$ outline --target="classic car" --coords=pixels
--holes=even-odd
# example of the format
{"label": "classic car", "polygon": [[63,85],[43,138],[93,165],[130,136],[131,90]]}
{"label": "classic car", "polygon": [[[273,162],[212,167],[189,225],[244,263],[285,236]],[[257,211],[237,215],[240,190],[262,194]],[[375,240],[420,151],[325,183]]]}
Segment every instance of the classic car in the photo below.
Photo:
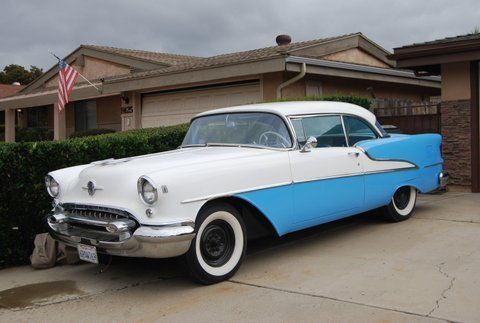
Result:
{"label": "classic car", "polygon": [[219,109],[202,113],[194,117],[181,146],[176,150],[129,158],[109,159],[50,172],[46,177],[47,190],[54,200],[53,214],[48,217],[49,230],[54,238],[78,249],[81,259],[98,263],[98,253],[122,256],[157,258],[183,256],[190,275],[198,282],[208,284],[228,279],[237,271],[244,258],[247,242],[265,234],[275,234],[279,236],[378,208],[387,219],[396,223],[412,216],[418,193],[430,192],[446,185],[449,176],[443,169],[440,134],[407,135],[387,134],[368,110],[352,104],[333,102],[283,102],[248,105]]}

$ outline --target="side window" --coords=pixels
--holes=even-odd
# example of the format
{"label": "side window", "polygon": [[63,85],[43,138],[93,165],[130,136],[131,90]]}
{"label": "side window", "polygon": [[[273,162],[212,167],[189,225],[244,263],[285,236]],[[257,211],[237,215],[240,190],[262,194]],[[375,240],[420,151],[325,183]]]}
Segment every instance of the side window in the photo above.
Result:
{"label": "side window", "polygon": [[317,148],[328,147],[346,147],[347,145],[340,116],[319,116],[315,117],[307,117],[303,119],[303,126],[305,138],[312,136],[317,139]]}
{"label": "side window", "polygon": [[302,119],[292,119],[291,121],[299,144],[301,145],[305,144],[306,141],[305,134],[304,132]]}
{"label": "side window", "polygon": [[358,142],[363,140],[374,139],[378,137],[376,134],[367,123],[357,118],[346,116],[344,116],[344,122],[345,128],[350,146],[352,146]]}

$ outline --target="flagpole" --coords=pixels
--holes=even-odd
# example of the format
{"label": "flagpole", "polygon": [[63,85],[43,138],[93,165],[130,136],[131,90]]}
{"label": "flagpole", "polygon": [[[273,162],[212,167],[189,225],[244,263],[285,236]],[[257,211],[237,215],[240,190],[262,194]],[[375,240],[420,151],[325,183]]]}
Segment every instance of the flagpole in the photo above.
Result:
{"label": "flagpole", "polygon": [[[95,88],[98,92],[102,94],[102,91],[95,85],[91,82],[85,77],[80,73],[77,70],[78,75],[83,78],[86,82]],[[57,60],[61,61],[61,59],[51,51],[49,51],[50,54],[54,56]]]}

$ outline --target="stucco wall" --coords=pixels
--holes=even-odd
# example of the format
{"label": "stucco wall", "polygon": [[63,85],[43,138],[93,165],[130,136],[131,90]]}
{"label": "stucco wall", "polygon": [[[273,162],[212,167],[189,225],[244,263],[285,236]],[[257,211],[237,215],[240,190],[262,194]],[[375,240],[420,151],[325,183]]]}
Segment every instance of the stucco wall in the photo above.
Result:
{"label": "stucco wall", "polygon": [[[307,95],[357,95],[371,97],[371,93],[366,89],[370,87],[373,88],[373,92],[377,98],[408,100],[417,102],[424,101],[428,101],[431,96],[440,96],[440,89],[408,85],[403,85],[392,83],[380,82],[325,76],[311,76],[307,75],[305,78],[283,89],[282,93],[284,98],[290,98],[299,97]],[[276,90],[279,84],[295,76],[295,73],[286,74],[282,72],[277,73],[271,73],[263,75],[263,93],[265,102],[275,100],[276,96]]]}
{"label": "stucco wall", "polygon": [[377,67],[382,67],[389,68],[388,64],[385,63],[362,50],[358,48],[353,48],[324,56],[322,59],[332,60],[335,61],[365,65]]}
{"label": "stucco wall", "polygon": [[420,101],[429,100],[430,96],[436,96],[440,95],[440,89],[429,88],[425,87],[406,85],[391,83],[340,78],[329,78],[325,77],[321,78],[316,77],[311,79],[322,83],[323,95],[343,94],[350,95],[358,95],[370,97],[371,93],[367,89],[371,87],[376,98],[392,98],[404,100]]}
{"label": "stucco wall", "polygon": [[[290,73],[279,72],[275,73],[268,73],[263,75],[263,79],[262,83],[263,89],[263,97],[264,101],[272,101],[276,99],[276,91],[278,86],[282,83],[296,75],[295,73]],[[292,98],[305,96],[306,94],[305,80],[303,79],[290,85],[282,90],[282,98]]]}
{"label": "stucco wall", "polygon": [[[87,56],[84,56],[83,62],[83,66],[79,66],[78,63],[73,63],[74,68],[78,71],[89,80],[93,80],[98,79],[102,77],[121,75],[130,73],[130,67],[103,60]],[[58,83],[58,78],[56,75],[45,83],[45,87],[56,87]],[[84,79],[79,78],[78,82],[84,82]]]}
{"label": "stucco wall", "polygon": [[442,65],[442,92],[441,96],[443,101],[447,101],[464,100],[470,99],[470,62],[460,62],[458,63],[451,63]]}

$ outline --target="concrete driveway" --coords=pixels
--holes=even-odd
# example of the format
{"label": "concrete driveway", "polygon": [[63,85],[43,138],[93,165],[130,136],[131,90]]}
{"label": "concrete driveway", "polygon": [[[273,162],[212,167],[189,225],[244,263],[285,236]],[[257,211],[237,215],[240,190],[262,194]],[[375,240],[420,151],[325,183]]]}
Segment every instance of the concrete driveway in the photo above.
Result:
{"label": "concrete driveway", "polygon": [[57,267],[47,270],[34,270],[28,267],[12,268],[0,271],[0,321],[8,322],[37,321],[235,321],[381,321],[447,321],[480,322],[480,195],[465,193],[448,193],[441,195],[421,196],[414,217],[408,221],[395,224],[384,223],[373,214],[362,215],[294,234],[281,239],[271,239],[258,242],[250,246],[246,261],[239,271],[230,281],[207,287],[193,284],[183,274],[177,260],[114,259],[107,271],[100,274],[99,267],[87,264]]}

